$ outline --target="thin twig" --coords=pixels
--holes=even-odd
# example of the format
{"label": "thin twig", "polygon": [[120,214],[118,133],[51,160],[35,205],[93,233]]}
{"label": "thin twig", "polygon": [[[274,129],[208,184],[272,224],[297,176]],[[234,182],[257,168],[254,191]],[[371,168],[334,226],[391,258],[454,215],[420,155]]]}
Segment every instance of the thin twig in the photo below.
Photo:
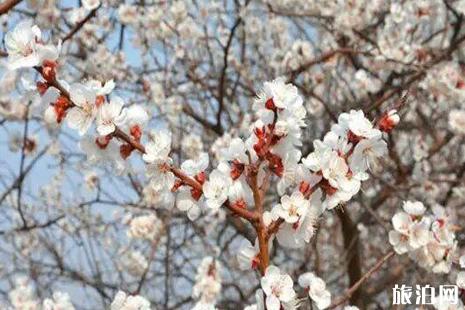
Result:
{"label": "thin twig", "polygon": [[351,287],[345,292],[343,296],[335,301],[328,309],[333,309],[339,306],[349,300],[352,295],[358,290],[363,283],[367,280],[376,272],[380,269],[383,264],[395,255],[395,252],[392,250],[385,255],[366,273]]}
{"label": "thin twig", "polygon": [[74,27],[62,40],[63,43],[70,39],[87,23],[92,17],[96,16],[97,9],[98,10],[101,6],[100,4],[98,7],[89,12],[89,13],[84,19],[77,23]]}

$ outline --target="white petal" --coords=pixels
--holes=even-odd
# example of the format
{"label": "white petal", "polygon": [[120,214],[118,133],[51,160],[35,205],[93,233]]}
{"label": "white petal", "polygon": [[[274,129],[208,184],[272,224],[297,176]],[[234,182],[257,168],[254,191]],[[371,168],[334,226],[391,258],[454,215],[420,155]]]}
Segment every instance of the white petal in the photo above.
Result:
{"label": "white petal", "polygon": [[280,303],[279,299],[275,296],[273,295],[268,295],[266,299],[266,306],[267,310],[280,310]]}

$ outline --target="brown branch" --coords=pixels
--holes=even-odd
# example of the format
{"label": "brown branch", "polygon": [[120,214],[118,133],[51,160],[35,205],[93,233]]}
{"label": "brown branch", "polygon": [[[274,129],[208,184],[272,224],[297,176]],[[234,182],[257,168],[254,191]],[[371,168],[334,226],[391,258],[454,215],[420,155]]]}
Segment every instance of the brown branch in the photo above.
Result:
{"label": "brown branch", "polygon": [[373,285],[369,287],[364,290],[364,297],[370,299],[382,292],[388,287],[398,282],[404,274],[404,266],[401,264],[391,268],[384,274],[380,275]]}
{"label": "brown branch", "polygon": [[268,226],[267,237],[268,239],[274,234],[278,232],[280,225],[282,225],[284,222],[285,221],[281,218],[274,221]]}
{"label": "brown branch", "polygon": [[[178,168],[173,166],[169,166],[168,169],[178,178],[185,184],[199,191],[203,192],[202,184],[193,178],[187,175],[181,170]],[[116,126],[113,136],[129,144],[136,150],[143,154],[146,152],[143,144],[136,140],[132,138],[126,133]],[[235,214],[245,219],[250,222],[257,222],[258,218],[257,213],[248,210],[226,202],[224,205],[227,208]],[[61,92],[61,94],[67,98],[72,106],[75,106],[71,100],[69,92],[55,79],[48,84],[56,88]],[[41,74],[43,74],[43,70],[39,66],[34,68]]]}
{"label": "brown branch", "polygon": [[114,132],[113,135],[113,136],[118,138],[129,144],[135,149],[141,153],[144,154],[145,152],[146,154],[144,145],[134,139],[133,139],[127,134],[117,127],[116,127]]}
{"label": "brown branch", "polygon": [[0,235],[2,235],[6,234],[10,232],[22,232],[29,231],[37,229],[45,228],[51,226],[56,223],[60,220],[66,216],[63,215],[61,215],[57,217],[44,223],[38,223],[26,226],[22,226],[11,230],[9,231],[0,231]]}
{"label": "brown branch", "polygon": [[333,309],[341,305],[350,299],[353,294],[358,290],[363,283],[367,280],[376,272],[380,269],[383,264],[395,255],[395,252],[392,250],[385,255],[366,273],[355,283],[345,292],[343,296],[335,301],[328,309]]}
{"label": "brown branch", "polygon": [[[353,286],[358,282],[356,281],[362,277],[361,262],[360,253],[359,234],[358,230],[356,226],[350,217],[347,210],[339,209],[337,214],[341,222],[341,230],[343,238],[344,246],[345,251],[347,251],[347,262],[348,260],[346,271],[349,277],[349,285]],[[363,308],[363,301],[361,297],[361,291],[354,291],[350,298],[350,303],[358,307]]]}
{"label": "brown branch", "polygon": [[252,223],[259,221],[259,214],[255,212],[253,212],[244,208],[239,207],[226,201],[223,205],[230,210],[235,214],[247,220]]}
{"label": "brown branch", "polygon": [[264,210],[263,205],[263,193],[260,189],[258,182],[258,173],[261,162],[260,158],[257,163],[249,165],[249,184],[252,190],[254,201],[254,207],[258,217],[258,222],[255,223],[254,227],[256,231],[259,245],[260,257],[260,261],[259,268],[262,275],[264,275],[267,268],[269,264],[269,251],[267,234],[267,230],[266,226],[263,221],[263,214]]}
{"label": "brown branch", "polygon": [[82,20],[75,25],[70,31],[62,40],[63,43],[72,38],[88,21],[95,16],[97,11],[101,6],[101,3],[98,7],[89,12],[87,16]]}
{"label": "brown branch", "polygon": [[24,168],[22,174],[20,174],[10,186],[5,191],[0,197],[0,205],[1,205],[11,192],[18,187],[26,176],[32,169],[42,156],[44,156],[48,150],[50,146],[47,146],[39,152],[35,158],[31,160],[29,164]]}
{"label": "brown branch", "polygon": [[185,113],[199,123],[205,128],[211,130],[220,136],[224,133],[221,127],[219,127],[198,115],[192,108],[189,104],[186,103],[182,108],[184,113]]}
{"label": "brown branch", "polygon": [[239,26],[242,22],[242,18],[240,16],[235,22],[235,23],[231,29],[226,46],[224,47],[223,60],[223,65],[218,86],[218,104],[219,106],[216,118],[216,126],[221,129],[221,117],[224,107],[225,88],[226,82],[226,74],[228,66],[228,57],[230,49],[235,33]]}
{"label": "brown branch", "polygon": [[379,107],[385,102],[397,94],[401,94],[404,90],[408,90],[411,85],[416,82],[419,81],[425,77],[428,69],[448,58],[455,50],[459,48],[461,44],[465,41],[465,37],[464,35],[451,44],[449,48],[443,51],[436,57],[424,66],[425,69],[417,72],[409,79],[403,84],[396,87],[389,91],[385,93],[363,112],[369,112]]}
{"label": "brown branch", "polygon": [[297,69],[292,70],[287,73],[290,76],[289,81],[294,81],[297,76],[310,68],[314,65],[324,62],[330,59],[338,54],[369,54],[368,52],[360,51],[355,50],[351,48],[339,48],[341,49],[337,49],[330,51],[326,52],[315,58],[298,67]]}
{"label": "brown branch", "polygon": [[133,293],[133,295],[137,295],[141,293],[140,292],[147,278],[147,276],[150,270],[150,266],[151,266],[155,259],[155,256],[157,252],[159,242],[162,236],[161,232],[152,242],[151,247],[148,264],[147,265],[143,273],[136,289]]}
{"label": "brown branch", "polygon": [[12,8],[21,2],[23,0],[7,0],[0,4],[0,15],[2,15],[9,12]]}
{"label": "brown branch", "polygon": [[[23,138],[21,150],[21,154],[19,172],[19,176],[23,176],[25,162],[26,158],[26,148],[28,136],[29,120],[29,112],[30,102],[27,106],[23,134]],[[17,201],[18,207],[17,205],[18,212],[22,221],[24,228],[28,226],[26,218],[24,213],[22,209],[22,196],[23,182],[26,176],[20,177],[20,181],[17,187],[18,191],[17,192]]]}

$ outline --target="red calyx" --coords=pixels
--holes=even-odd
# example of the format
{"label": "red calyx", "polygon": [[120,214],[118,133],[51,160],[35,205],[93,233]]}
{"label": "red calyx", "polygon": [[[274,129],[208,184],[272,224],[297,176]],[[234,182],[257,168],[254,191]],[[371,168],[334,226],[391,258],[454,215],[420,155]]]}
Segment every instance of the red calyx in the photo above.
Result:
{"label": "red calyx", "polygon": [[41,96],[44,95],[44,94],[47,90],[49,86],[48,83],[44,82],[38,81],[36,84],[37,89],[39,93]]}
{"label": "red calyx", "polygon": [[26,138],[24,142],[24,149],[26,153],[30,153],[33,152],[36,147],[36,144],[35,140],[27,138]]}
{"label": "red calyx", "polygon": [[[273,127],[272,125],[268,125],[268,130],[264,127],[260,128],[256,128],[254,129],[254,133],[258,139],[258,141],[253,147],[257,155],[261,158],[265,157],[268,152],[269,147],[272,145],[276,144],[276,143],[279,139],[278,137],[278,140],[274,139],[272,135]],[[274,143],[272,142],[275,141]]]}
{"label": "red calyx", "polygon": [[259,267],[260,263],[260,258],[258,253],[252,260],[251,265],[252,269],[257,269]]}
{"label": "red calyx", "polygon": [[270,144],[271,146],[276,145],[283,136],[273,135],[271,138],[271,142]]}
{"label": "red calyx", "polygon": [[105,102],[105,97],[102,95],[100,95],[96,97],[95,102],[96,106],[99,107]]}
{"label": "red calyx", "polygon": [[398,123],[393,120],[392,116],[390,116],[386,112],[380,120],[378,124],[379,129],[384,132],[390,132],[397,124]]}
{"label": "red calyx", "polygon": [[203,171],[199,173],[195,176],[194,175],[194,179],[202,185],[205,183],[206,179],[206,175],[204,171]]}
{"label": "red calyx", "polygon": [[444,227],[445,223],[445,220],[443,219],[438,219],[437,221],[439,225],[440,228]]}
{"label": "red calyx", "polygon": [[333,195],[337,190],[336,188],[332,187],[326,179],[323,179],[320,183],[320,185],[323,190],[328,195]]}
{"label": "red calyx", "polygon": [[143,80],[142,83],[142,88],[144,93],[148,93],[150,90],[150,82],[146,81],[148,80]]}
{"label": "red calyx", "polygon": [[57,63],[54,61],[46,60],[43,62],[42,69],[42,75],[47,82],[51,82],[55,81],[56,77],[56,69]]}
{"label": "red calyx", "polygon": [[311,187],[309,183],[304,181],[301,181],[301,182],[299,186],[299,190],[302,194],[306,195],[304,194],[311,189]]}
{"label": "red calyx", "polygon": [[300,218],[297,222],[293,223],[292,227],[295,231],[296,230],[299,228],[300,224],[299,225],[300,220]]}
{"label": "red calyx", "polygon": [[354,144],[358,143],[361,139],[362,138],[358,136],[351,131],[349,129],[348,135],[347,133],[348,141]]}
{"label": "red calyx", "polygon": [[232,163],[232,167],[230,173],[230,175],[233,180],[237,180],[242,174],[244,170],[245,166],[245,165],[241,163],[237,160],[235,159]]}
{"label": "red calyx", "polygon": [[265,156],[266,152],[264,149],[265,144],[264,141],[259,140],[253,147],[258,157],[263,158]]}
{"label": "red calyx", "polygon": [[67,110],[70,106],[69,101],[66,97],[62,96],[59,96],[55,102],[54,107],[57,123],[61,123],[61,122],[64,118],[66,116],[66,112]]}
{"label": "red calyx", "polygon": [[139,125],[135,125],[130,128],[130,132],[131,136],[133,136],[135,140],[140,141],[142,135],[142,131]]}
{"label": "red calyx", "polygon": [[[191,188],[191,190],[190,190],[192,198],[196,200],[197,201],[200,199],[203,193],[201,189]],[[205,183],[206,179],[206,175],[204,171],[203,171],[194,176],[194,179],[202,185]]]}
{"label": "red calyx", "polygon": [[194,188],[191,189],[191,194],[192,198],[196,200],[197,201],[199,200],[203,193],[202,191]]}
{"label": "red calyx", "polygon": [[247,207],[247,205],[245,201],[243,200],[245,199],[238,199],[240,200],[236,200],[233,204],[233,206],[243,209],[246,209]]}
{"label": "red calyx", "polygon": [[461,80],[458,80],[456,84],[456,88],[461,89],[465,89],[465,81],[460,79]]}
{"label": "red calyx", "polygon": [[132,145],[128,144],[122,144],[120,147],[120,154],[123,159],[127,159],[131,154],[134,149],[135,149]]}
{"label": "red calyx", "polygon": [[95,140],[95,142],[100,149],[105,149],[108,145],[110,141],[113,138],[109,135],[105,136],[97,137]]}
{"label": "red calyx", "polygon": [[280,157],[277,155],[273,154],[270,152],[269,151],[266,155],[266,159],[268,160],[270,169],[274,172],[277,176],[282,177],[284,170],[284,168],[281,157]]}

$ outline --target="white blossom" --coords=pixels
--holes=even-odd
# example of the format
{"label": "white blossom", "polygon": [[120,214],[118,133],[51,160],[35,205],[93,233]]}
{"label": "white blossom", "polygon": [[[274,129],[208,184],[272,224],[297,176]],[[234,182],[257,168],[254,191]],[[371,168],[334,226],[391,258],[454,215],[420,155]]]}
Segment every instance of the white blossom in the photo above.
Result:
{"label": "white blossom", "polygon": [[135,239],[140,239],[153,240],[158,237],[163,228],[163,225],[160,219],[158,219],[155,215],[152,214],[148,215],[140,216],[133,218],[130,222],[130,226],[127,232],[128,237]]}
{"label": "white blossom", "polygon": [[174,175],[171,171],[170,168],[172,160],[169,156],[171,149],[171,134],[167,131],[161,130],[154,133],[150,142],[147,143],[145,147],[145,154],[142,155],[143,160],[149,164],[147,168],[147,173],[155,183],[163,184],[164,189],[170,190],[174,183],[175,179]]}
{"label": "white blossom", "polygon": [[75,309],[72,303],[71,303],[69,295],[66,293],[55,291],[51,299],[48,298],[43,300],[43,310],[73,310]]}
{"label": "white blossom", "polygon": [[460,134],[464,135],[465,133],[465,110],[453,110],[449,112],[449,125],[452,130],[458,134]]}
{"label": "white blossom", "polygon": [[355,147],[353,153],[349,159],[350,167],[351,171],[355,173],[360,172],[364,172],[368,169],[374,167],[377,159],[384,156],[387,152],[387,146],[386,142],[380,139],[362,139]]}
{"label": "white blossom", "polygon": [[306,200],[301,192],[296,191],[290,196],[284,195],[286,196],[281,197],[281,204],[279,204],[274,207],[278,216],[282,218],[288,223],[292,224],[297,222],[300,217],[304,217],[310,205],[310,203]]}
{"label": "white blossom", "polygon": [[108,104],[105,103],[99,108],[97,116],[97,130],[99,134],[103,136],[108,135],[112,133],[116,130],[116,126],[122,123],[125,115],[121,115],[122,110],[124,103],[120,97],[114,96]]}
{"label": "white blossom", "polygon": [[129,295],[122,291],[118,291],[113,300],[111,304],[111,310],[151,310],[150,302],[142,296],[138,295],[133,296]]}
{"label": "white blossom", "polygon": [[462,269],[465,269],[465,255],[461,255],[463,256],[460,256],[459,260],[459,264]]}
{"label": "white blossom", "polygon": [[55,61],[58,57],[59,49],[52,45],[44,45],[42,42],[42,33],[38,26],[32,26],[32,21],[24,21],[17,24],[14,29],[5,35],[5,44],[8,54],[8,66],[10,70],[41,65],[44,60]]}
{"label": "white blossom", "polygon": [[457,286],[461,289],[465,289],[465,272],[463,271],[462,271],[458,273],[457,276],[456,282]]}
{"label": "white blossom", "polygon": [[66,117],[69,128],[76,129],[81,136],[87,132],[91,126],[97,114],[96,98],[96,94],[94,90],[87,86],[82,84],[73,84],[70,88],[70,98],[73,103],[76,107],[71,108]]}
{"label": "white blossom", "polygon": [[196,281],[192,291],[192,297],[198,300],[204,304],[210,305],[214,305],[215,301],[219,294],[222,286],[221,283],[221,266],[217,260],[212,257],[208,256],[203,259],[197,270],[197,274],[195,278]]}
{"label": "white blossom", "polygon": [[294,299],[296,294],[293,288],[293,282],[290,276],[284,273],[281,273],[280,269],[275,266],[272,265],[268,266],[264,275],[261,280],[261,286],[266,296],[266,309],[271,310],[279,310],[281,307],[281,303],[289,303]]}
{"label": "white blossom", "polygon": [[82,5],[85,9],[90,11],[95,9],[100,6],[101,3],[100,0],[83,0],[82,3]]}
{"label": "white blossom", "polygon": [[310,272],[306,272],[300,276],[298,281],[300,286],[308,290],[308,294],[311,299],[315,302],[318,309],[326,309],[331,303],[331,294],[326,288],[326,284],[323,280]]}
{"label": "white blossom", "polygon": [[208,179],[203,186],[203,189],[206,200],[206,203],[209,208],[216,210],[226,201],[228,197],[228,193],[229,189],[232,184],[232,181],[229,176],[217,169],[213,170]]}

